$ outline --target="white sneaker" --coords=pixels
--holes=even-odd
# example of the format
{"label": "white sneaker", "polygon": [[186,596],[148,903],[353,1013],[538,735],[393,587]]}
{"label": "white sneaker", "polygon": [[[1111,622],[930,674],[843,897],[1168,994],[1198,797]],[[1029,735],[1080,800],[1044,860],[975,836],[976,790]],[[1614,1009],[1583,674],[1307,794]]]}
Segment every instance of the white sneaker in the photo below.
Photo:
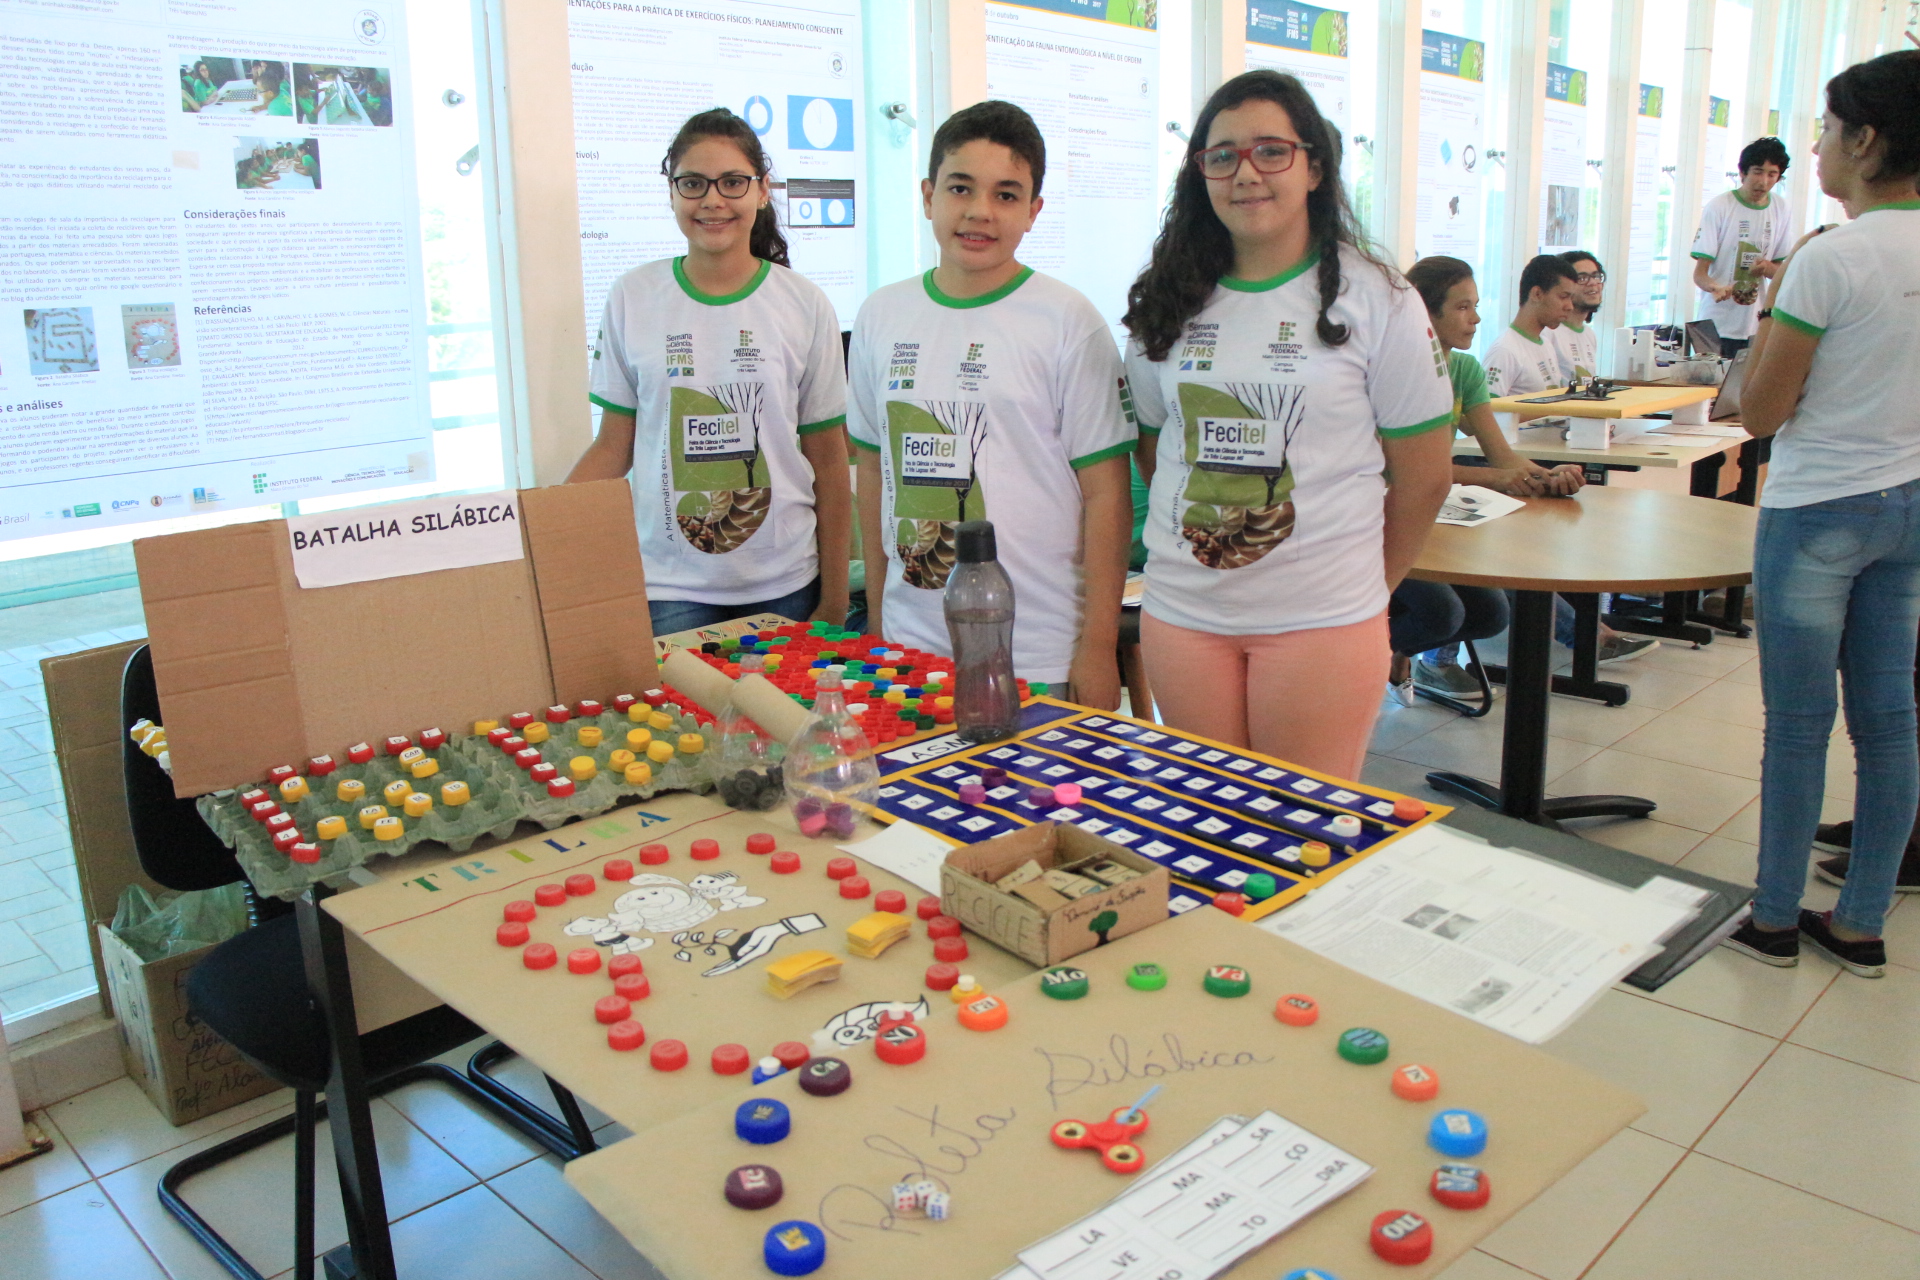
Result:
{"label": "white sneaker", "polygon": [[1389,683],[1388,688],[1389,693],[1401,706],[1410,707],[1415,706],[1416,696],[1413,680],[1410,674],[1406,679],[1398,683]]}

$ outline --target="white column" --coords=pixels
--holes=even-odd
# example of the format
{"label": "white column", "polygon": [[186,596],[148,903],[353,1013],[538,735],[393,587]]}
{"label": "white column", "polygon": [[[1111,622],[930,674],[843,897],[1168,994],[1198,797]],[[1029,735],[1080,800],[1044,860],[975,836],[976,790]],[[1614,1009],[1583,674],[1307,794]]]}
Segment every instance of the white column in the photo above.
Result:
{"label": "white column", "polygon": [[1600,252],[1613,275],[1596,322],[1606,340],[1625,320],[1627,265],[1631,250],[1632,215],[1637,161],[1640,70],[1645,0],[1614,0],[1609,46],[1606,130],[1602,175]]}
{"label": "white column", "polygon": [[[1752,0],[1752,17],[1743,115],[1736,146],[1742,146],[1769,133],[1767,121],[1773,95],[1773,82],[1776,57],[1778,27],[1784,15],[1781,0]],[[1880,0],[1856,0],[1857,3],[1878,3]]]}
{"label": "white column", "polygon": [[1708,115],[1715,0],[1688,0],[1681,100],[1675,123],[1680,131],[1671,215],[1669,321],[1678,325],[1693,317],[1698,290],[1691,283],[1693,264],[1690,253],[1701,215],[1704,153]]}
{"label": "white column", "polygon": [[1819,215],[1818,204],[1822,198],[1814,181],[1816,160],[1813,150],[1824,108],[1821,58],[1828,0],[1799,0],[1797,30],[1793,32],[1782,126],[1792,162],[1787,179],[1789,207],[1794,238],[1815,224]]}
{"label": "white column", "polygon": [[1245,71],[1246,0],[1194,0],[1192,15],[1192,108],[1183,126],[1190,126],[1214,90],[1221,84]]}
{"label": "white column", "polygon": [[1404,270],[1414,262],[1420,119],[1422,21],[1419,0],[1380,0],[1379,28],[1381,48],[1376,109],[1374,225],[1367,230],[1394,263]]}
{"label": "white column", "polygon": [[921,127],[930,135],[953,112],[988,98],[985,58],[985,0],[919,0],[922,36],[915,54],[923,60],[920,79],[922,99]]}
{"label": "white column", "polygon": [[1516,297],[1519,278],[1527,262],[1538,253],[1540,226],[1539,193],[1541,189],[1548,35],[1550,18],[1550,0],[1508,0],[1506,29],[1507,103],[1505,230],[1503,276],[1492,296],[1505,300]]}

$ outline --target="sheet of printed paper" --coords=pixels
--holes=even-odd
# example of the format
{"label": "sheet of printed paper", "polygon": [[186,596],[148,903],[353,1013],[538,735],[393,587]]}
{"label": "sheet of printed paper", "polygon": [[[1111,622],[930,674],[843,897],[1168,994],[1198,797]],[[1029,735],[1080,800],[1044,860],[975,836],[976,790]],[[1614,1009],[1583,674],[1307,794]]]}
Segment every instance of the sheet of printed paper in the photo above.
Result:
{"label": "sheet of printed paper", "polygon": [[1469,526],[1482,524],[1522,508],[1525,502],[1482,486],[1453,484],[1436,518],[1436,523],[1460,526]]}
{"label": "sheet of printed paper", "polygon": [[841,851],[861,858],[910,882],[927,892],[936,895],[941,892],[941,867],[954,847],[953,843],[909,821],[899,820],[888,825],[879,833],[861,841],[835,846]]}
{"label": "sheet of printed paper", "polygon": [[1374,1172],[1365,1162],[1269,1110],[1187,1160],[1142,1176],[1125,1194],[1067,1230],[1020,1252],[1020,1260],[1042,1280],[1105,1280],[1121,1269],[1205,1280],[1361,1183]]}

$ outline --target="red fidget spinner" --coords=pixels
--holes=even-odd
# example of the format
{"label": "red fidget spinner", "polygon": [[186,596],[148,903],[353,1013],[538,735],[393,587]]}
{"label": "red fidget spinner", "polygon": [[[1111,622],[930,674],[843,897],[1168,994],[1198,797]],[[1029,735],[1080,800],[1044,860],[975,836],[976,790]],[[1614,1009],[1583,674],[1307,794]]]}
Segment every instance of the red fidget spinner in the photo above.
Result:
{"label": "red fidget spinner", "polygon": [[1076,1120],[1064,1120],[1053,1125],[1049,1135],[1056,1146],[1068,1149],[1093,1149],[1098,1151],[1104,1166],[1115,1173],[1130,1174],[1144,1166],[1144,1152],[1131,1140],[1148,1127],[1148,1116],[1144,1109],[1122,1107],[1114,1110],[1106,1120],[1092,1124]]}

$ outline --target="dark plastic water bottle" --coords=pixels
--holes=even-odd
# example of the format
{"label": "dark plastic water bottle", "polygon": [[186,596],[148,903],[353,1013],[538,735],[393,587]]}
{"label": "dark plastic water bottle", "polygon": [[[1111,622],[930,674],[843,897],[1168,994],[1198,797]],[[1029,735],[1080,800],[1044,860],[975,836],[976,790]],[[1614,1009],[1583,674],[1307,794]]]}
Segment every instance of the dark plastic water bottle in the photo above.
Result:
{"label": "dark plastic water bottle", "polygon": [[955,667],[954,712],[958,735],[970,742],[991,742],[1012,737],[1019,727],[1019,696],[1012,656],[1015,603],[1013,584],[997,561],[995,531],[991,521],[967,521],[956,526],[956,564],[945,587],[944,610]]}

